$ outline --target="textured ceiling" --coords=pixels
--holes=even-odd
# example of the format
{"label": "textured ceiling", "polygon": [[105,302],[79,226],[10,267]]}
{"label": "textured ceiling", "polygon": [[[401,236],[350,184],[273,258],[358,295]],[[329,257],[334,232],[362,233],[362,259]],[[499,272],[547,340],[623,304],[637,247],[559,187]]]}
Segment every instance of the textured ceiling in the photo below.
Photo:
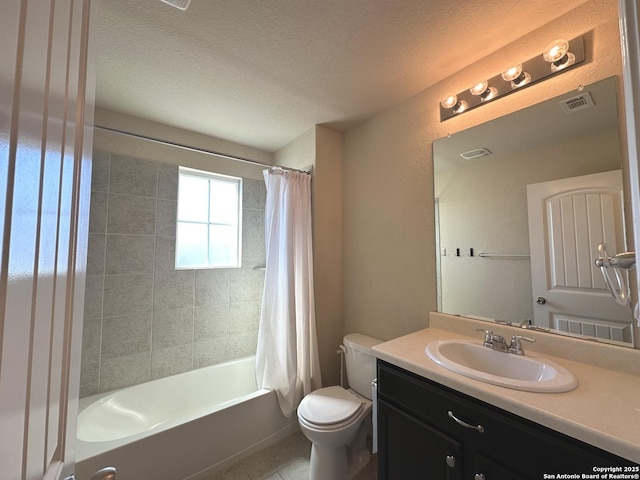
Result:
{"label": "textured ceiling", "polygon": [[373,0],[193,0],[187,11],[178,10],[158,0],[100,0],[98,37],[97,106],[273,152],[290,142],[315,124],[322,124],[343,131],[363,120],[410,97],[577,6],[586,0]]}

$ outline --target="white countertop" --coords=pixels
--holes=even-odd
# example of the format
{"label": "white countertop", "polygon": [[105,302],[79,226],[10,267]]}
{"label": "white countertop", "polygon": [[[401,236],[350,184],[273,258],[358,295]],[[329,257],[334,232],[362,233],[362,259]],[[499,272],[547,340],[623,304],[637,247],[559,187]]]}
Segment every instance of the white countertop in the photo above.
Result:
{"label": "white countertop", "polygon": [[[573,391],[562,393],[534,393],[515,390],[488,384],[457,374],[437,364],[427,357],[424,347],[431,341],[447,339],[471,339],[482,342],[481,336],[472,336],[475,323],[469,322],[469,336],[452,331],[432,327],[374,346],[373,353],[378,358],[485,402],[640,464],[640,376],[536,352],[524,346],[531,356],[548,358],[565,367],[577,377],[579,384]],[[605,352],[616,354],[616,349],[605,350]]]}

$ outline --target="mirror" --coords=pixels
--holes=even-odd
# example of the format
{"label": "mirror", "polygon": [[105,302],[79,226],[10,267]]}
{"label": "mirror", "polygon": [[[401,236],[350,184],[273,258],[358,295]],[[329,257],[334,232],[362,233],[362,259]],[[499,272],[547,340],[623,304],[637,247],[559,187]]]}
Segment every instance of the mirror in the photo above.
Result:
{"label": "mirror", "polygon": [[626,251],[624,228],[620,142],[618,133],[616,79],[612,77],[437,141],[433,145],[438,288],[438,310],[444,313],[520,325],[627,346],[634,346],[631,306],[619,306],[607,289],[600,271],[593,262],[598,256],[598,243],[603,242],[610,254]]}

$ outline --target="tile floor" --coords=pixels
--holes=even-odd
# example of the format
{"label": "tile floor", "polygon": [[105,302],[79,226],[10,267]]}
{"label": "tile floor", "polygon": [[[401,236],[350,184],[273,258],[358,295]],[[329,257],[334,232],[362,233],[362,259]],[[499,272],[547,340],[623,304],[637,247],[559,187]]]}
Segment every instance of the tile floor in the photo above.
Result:
{"label": "tile floor", "polygon": [[[310,443],[302,433],[297,432],[275,445],[258,452],[248,457],[224,471],[207,478],[206,480],[309,480],[309,461],[311,447]],[[367,467],[356,476],[355,480],[377,480],[375,455]]]}

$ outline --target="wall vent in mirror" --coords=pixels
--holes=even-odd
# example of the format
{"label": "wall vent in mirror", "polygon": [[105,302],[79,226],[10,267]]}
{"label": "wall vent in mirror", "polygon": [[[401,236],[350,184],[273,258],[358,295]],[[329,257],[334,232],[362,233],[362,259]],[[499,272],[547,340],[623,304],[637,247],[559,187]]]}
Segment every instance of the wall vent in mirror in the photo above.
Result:
{"label": "wall vent in mirror", "polygon": [[470,88],[455,95],[450,95],[440,102],[440,119],[443,121],[507,95],[570,69],[585,61],[583,36],[579,36],[569,41],[561,39],[555,40],[547,45],[543,53],[521,63],[514,63],[506,67],[503,72],[486,80],[482,79]]}
{"label": "wall vent in mirror", "polygon": [[460,156],[466,160],[469,160],[486,156],[491,155],[491,151],[486,148],[477,148],[479,149],[475,149],[465,152],[461,153]]}
{"label": "wall vent in mirror", "polygon": [[561,107],[565,114],[570,114],[590,108],[594,106],[593,100],[589,92],[584,93],[579,95],[562,101],[559,103]]}
{"label": "wall vent in mirror", "polygon": [[176,8],[181,10],[186,11],[189,5],[191,0],[160,0],[163,2]]}

